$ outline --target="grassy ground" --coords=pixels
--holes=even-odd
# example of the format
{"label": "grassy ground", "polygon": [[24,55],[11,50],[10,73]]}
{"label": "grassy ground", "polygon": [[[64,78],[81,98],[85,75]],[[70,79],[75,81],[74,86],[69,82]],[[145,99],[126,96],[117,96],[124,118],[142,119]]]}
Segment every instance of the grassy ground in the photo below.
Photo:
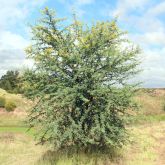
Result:
{"label": "grassy ground", "polygon": [[165,94],[164,90],[156,91],[140,91],[138,95],[135,99],[141,104],[141,109],[138,114],[133,116],[133,119],[131,123],[128,127],[131,143],[126,146],[122,149],[118,151],[118,157],[113,160],[107,155],[93,154],[87,155],[80,153],[77,155],[69,155],[62,153],[56,153],[51,151],[49,146],[45,146],[35,145],[36,143],[33,136],[34,131],[27,132],[27,128],[24,122],[26,115],[26,111],[32,105],[27,100],[18,95],[9,94],[2,90],[0,90],[0,95],[5,95],[6,98],[14,100],[18,106],[18,110],[14,113],[0,113],[0,164],[5,165],[165,165],[165,144],[164,140],[165,134],[165,113],[163,109],[165,100]]}
{"label": "grassy ground", "polygon": [[0,152],[0,164],[5,165],[53,165],[51,164],[58,165],[91,165],[165,165],[165,155],[164,157],[165,150],[165,145],[164,140],[165,134],[164,129],[165,131],[165,122],[150,124],[145,125],[145,127],[140,125],[129,128],[131,135],[131,143],[123,148],[120,152],[121,155],[113,162],[111,160],[107,155],[96,155],[98,154],[85,155],[81,152],[78,156],[76,155],[72,155],[68,156],[65,154],[59,154],[49,151],[49,147],[45,146],[35,145],[35,141],[33,140],[32,136],[27,134],[24,128],[20,129],[16,128],[12,129],[4,130],[0,132]]}
{"label": "grassy ground", "polygon": [[[6,98],[6,100],[12,101],[17,105],[17,109],[19,110],[21,116],[18,117],[22,117],[23,114],[24,116],[25,112],[26,112],[28,111],[32,104],[32,102],[31,102],[25,98],[18,94],[16,95],[17,94],[12,94],[8,93],[4,90],[0,89],[0,96],[2,96]],[[22,110],[22,115],[21,113]]]}
{"label": "grassy ground", "polygon": [[0,152],[0,164],[3,165],[33,165],[40,157],[45,151],[45,149],[40,146],[36,146],[31,136],[26,135],[23,131],[24,130],[19,130],[19,132],[17,128],[15,133],[14,133],[6,131],[7,132],[0,133]]}

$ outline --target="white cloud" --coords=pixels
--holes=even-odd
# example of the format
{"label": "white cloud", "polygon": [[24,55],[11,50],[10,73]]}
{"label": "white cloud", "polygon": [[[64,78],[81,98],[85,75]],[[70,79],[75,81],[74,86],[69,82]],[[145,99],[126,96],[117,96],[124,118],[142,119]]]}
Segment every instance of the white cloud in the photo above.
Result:
{"label": "white cloud", "polygon": [[161,14],[165,13],[165,2],[162,2],[156,5],[152,8],[147,11],[147,13],[148,15],[157,16]]}
{"label": "white cloud", "polygon": [[165,85],[165,67],[164,69],[165,63],[165,48],[163,48],[165,45],[165,40],[164,42],[165,34],[165,33],[161,32],[155,32],[147,33],[146,31],[146,33],[139,35],[138,34],[136,40],[135,38],[135,43],[138,43],[141,47],[143,49],[143,53],[141,55],[141,67],[143,70],[140,75],[139,78],[139,80],[143,82],[143,86],[146,87],[164,87]]}
{"label": "white cloud", "polygon": [[16,23],[21,20],[25,19],[28,15],[35,7],[43,5],[43,3],[47,0],[10,0],[6,1],[4,0],[0,0],[1,7],[0,14],[0,25],[1,29],[7,27],[5,26],[14,25],[12,24]]}
{"label": "white cloud", "polygon": [[96,0],[58,0],[62,3],[67,4],[71,4],[84,5],[90,4],[94,2]]}
{"label": "white cloud", "polygon": [[140,67],[144,70],[143,71],[139,76],[138,79],[144,82],[143,86],[148,87],[164,87],[165,85],[165,67],[164,69],[165,63],[165,22],[160,18],[161,14],[165,13],[165,2],[157,2],[156,5],[154,1],[146,0],[117,0],[117,4],[115,9],[109,12],[109,16],[114,16],[118,15],[119,21],[121,23],[127,28],[131,31],[133,30],[134,31],[129,34],[130,39],[135,43],[139,44],[143,51],[141,55],[142,59],[142,63]]}
{"label": "white cloud", "polygon": [[164,29],[164,25],[157,17],[157,15],[162,14],[160,13],[165,12],[165,2],[154,4],[154,2],[149,0],[118,0],[117,3],[116,8],[112,10],[109,11],[108,15],[114,17],[114,16],[118,16],[119,21],[120,21],[124,24],[126,24],[131,27],[137,29],[135,30],[140,30],[144,32],[147,31],[160,30]]}
{"label": "white cloud", "polygon": [[26,19],[35,8],[40,6],[43,5],[46,0],[7,0],[9,1],[0,0],[1,7],[0,14],[0,65],[0,76],[6,72],[7,70],[14,69],[18,69],[23,66],[31,66],[33,62],[31,60],[27,60],[26,57],[24,50],[25,48],[29,43],[29,41],[21,35],[15,32],[12,31],[16,31],[11,28],[21,28],[18,26],[24,26],[26,25],[22,22],[26,22]]}
{"label": "white cloud", "polygon": [[84,5],[93,3],[95,0],[75,0],[75,4],[76,3],[80,5]]}
{"label": "white cloud", "polygon": [[124,18],[127,13],[131,11],[137,9],[135,10],[143,9],[145,4],[150,0],[118,0],[117,3],[116,9],[111,12],[110,14],[112,14],[114,16],[119,16],[123,18]]}
{"label": "white cloud", "polygon": [[141,34],[135,33],[129,35],[129,36],[132,40],[135,43],[139,44],[144,50],[148,48],[156,47],[160,46],[158,47],[164,47],[165,45],[165,31],[152,31],[150,32],[145,32]]}
{"label": "white cloud", "polygon": [[142,69],[143,67],[143,72],[140,74],[139,79],[144,82],[143,86],[148,87],[164,87],[165,81],[165,70],[163,66],[164,66],[165,60],[165,49],[157,50],[159,49],[152,49],[154,50],[147,49],[149,50],[145,50],[145,52],[143,54],[143,58],[141,66]]}
{"label": "white cloud", "polygon": [[94,3],[96,1],[94,0],[58,0],[65,5],[69,11],[73,13],[73,10],[75,10],[77,15],[81,17],[87,12],[83,9],[81,8],[86,5],[90,5]]}
{"label": "white cloud", "polygon": [[0,48],[1,50],[6,49],[24,49],[27,45],[28,47],[29,42],[24,38],[21,35],[15,34],[9,31],[3,31],[1,32],[0,33]]}

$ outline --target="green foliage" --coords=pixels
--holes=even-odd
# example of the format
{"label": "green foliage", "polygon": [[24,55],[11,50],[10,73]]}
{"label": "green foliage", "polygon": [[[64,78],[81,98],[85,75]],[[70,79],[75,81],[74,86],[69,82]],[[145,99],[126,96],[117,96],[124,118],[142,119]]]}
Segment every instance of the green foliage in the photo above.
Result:
{"label": "green foliage", "polygon": [[20,75],[18,71],[7,71],[7,73],[1,77],[0,82],[0,88],[1,88],[9,92],[14,93],[20,93],[21,91],[21,79]]}
{"label": "green foliage", "polygon": [[0,97],[0,108],[4,108],[5,106],[6,101],[5,97],[1,96]]}
{"label": "green foliage", "polygon": [[5,105],[5,109],[9,112],[14,111],[15,107],[16,109],[16,104],[15,103],[11,101],[7,101]]}
{"label": "green foliage", "polygon": [[118,147],[123,145],[127,140],[127,136],[125,126],[125,118],[128,109],[133,109],[137,106],[132,100],[135,90],[136,84],[129,85],[128,80],[138,73],[137,67],[139,63],[137,56],[140,50],[122,37],[125,33],[118,28],[116,20],[109,22],[98,22],[89,27],[82,24],[74,18],[73,23],[66,27],[62,23],[63,19],[56,18],[54,12],[46,8],[43,12],[43,17],[36,25],[32,27],[33,37],[32,36],[33,44],[26,49],[27,55],[35,61],[35,70],[26,72],[25,77],[27,83],[28,89],[27,95],[31,98],[37,101],[29,117],[30,127],[39,127],[38,138],[41,143],[50,142],[56,148],[60,148],[72,146],[88,148],[95,147],[99,148],[112,147]]}

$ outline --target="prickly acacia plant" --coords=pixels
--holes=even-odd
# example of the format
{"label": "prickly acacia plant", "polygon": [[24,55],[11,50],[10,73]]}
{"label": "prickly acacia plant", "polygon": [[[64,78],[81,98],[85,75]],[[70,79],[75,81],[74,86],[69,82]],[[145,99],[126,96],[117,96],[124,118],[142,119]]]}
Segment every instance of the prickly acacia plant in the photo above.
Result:
{"label": "prickly acacia plant", "polygon": [[32,27],[32,45],[26,50],[29,57],[35,61],[35,69],[26,73],[26,80],[29,84],[28,89],[28,95],[35,100],[36,104],[33,108],[29,117],[30,126],[38,127],[38,139],[42,144],[48,142],[52,144],[57,148],[72,146],[81,147],[88,147],[92,146],[103,147],[119,146],[123,145],[126,139],[125,121],[124,118],[128,109],[133,109],[134,105],[132,98],[134,91],[134,85],[129,85],[128,80],[138,72],[136,68],[138,64],[137,56],[139,53],[139,49],[130,45],[126,47],[127,40],[123,39],[124,32],[119,29],[115,20],[108,22],[97,22],[91,26],[83,25],[73,16],[73,23],[65,27],[66,23],[63,23],[64,19],[58,19],[53,11],[46,8],[43,12],[43,17],[36,25]]}

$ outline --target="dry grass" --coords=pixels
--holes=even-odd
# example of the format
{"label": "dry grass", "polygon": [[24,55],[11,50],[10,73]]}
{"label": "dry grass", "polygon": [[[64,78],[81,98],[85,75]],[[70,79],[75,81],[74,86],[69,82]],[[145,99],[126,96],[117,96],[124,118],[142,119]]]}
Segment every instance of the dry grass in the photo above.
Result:
{"label": "dry grass", "polygon": [[[14,113],[2,112],[4,110],[1,110],[0,115],[0,165],[66,165],[165,165],[165,144],[164,140],[165,134],[165,112],[163,111],[163,107],[165,100],[165,91],[160,90],[152,91],[140,91],[135,99],[140,103],[142,107],[137,116],[139,120],[143,120],[140,118],[144,118],[143,124],[129,126],[128,130],[131,136],[131,143],[122,149],[118,151],[118,157],[112,162],[111,158],[107,155],[103,155],[93,154],[87,155],[83,153],[76,154],[68,156],[66,153],[60,153],[52,152],[48,146],[36,146],[31,133],[26,133],[26,127],[21,127],[26,116],[26,112],[32,104],[32,103],[27,100],[20,95],[9,94],[4,91],[0,89],[0,96],[4,95],[7,99],[16,101],[18,108]],[[151,118],[150,122],[146,121]]]}
{"label": "dry grass", "polygon": [[[132,142],[129,146],[126,147],[125,157],[125,161],[126,165],[164,165],[165,163],[165,143],[162,143],[162,138],[165,137],[165,122],[159,122],[161,123],[148,124],[144,126],[145,125],[142,125],[130,128],[130,131],[133,133]],[[161,142],[161,147],[160,145]]]}
{"label": "dry grass", "polygon": [[28,110],[29,110],[32,105],[32,102],[23,97],[21,96],[23,95],[16,94],[12,94],[8,93],[4,90],[0,89],[0,96],[2,96],[6,98],[6,100],[13,101],[17,106],[17,108],[12,112],[7,112],[5,109],[1,108],[0,109],[0,126],[18,126],[23,125],[23,121],[24,121],[27,115]]}
{"label": "dry grass", "polygon": [[164,114],[164,110],[162,109],[165,107],[163,107],[165,103],[165,90],[155,89],[156,90],[140,91],[139,92],[135,98],[135,99],[139,104],[141,107],[139,112],[138,113],[138,114],[149,115],[157,115]]}
{"label": "dry grass", "polygon": [[24,134],[16,133],[0,133],[0,151],[3,151],[1,152],[0,153],[0,164],[3,165],[33,165],[45,151],[43,146],[36,146],[34,142],[31,137]]}
{"label": "dry grass", "polygon": [[93,154],[89,155],[85,155],[84,153],[80,153],[78,156],[76,155],[69,156],[65,153],[57,153],[50,151],[50,147],[35,145],[35,141],[29,136],[24,133],[0,133],[0,151],[4,151],[0,153],[0,164],[5,165],[77,165],[135,165],[165,165],[165,145],[164,141],[165,133],[165,122],[159,122],[161,123],[147,125],[143,126],[135,126],[128,129],[131,133],[131,143],[123,148],[121,151],[122,156],[115,161],[113,163],[107,155],[102,156]]}
{"label": "dry grass", "polygon": [[0,90],[0,96],[2,96],[6,98],[7,100],[12,101],[17,105],[17,110],[24,111],[22,112],[27,112],[32,105],[32,102],[31,102],[22,96],[23,95],[17,94],[11,94],[6,92],[5,90],[1,89]]}

